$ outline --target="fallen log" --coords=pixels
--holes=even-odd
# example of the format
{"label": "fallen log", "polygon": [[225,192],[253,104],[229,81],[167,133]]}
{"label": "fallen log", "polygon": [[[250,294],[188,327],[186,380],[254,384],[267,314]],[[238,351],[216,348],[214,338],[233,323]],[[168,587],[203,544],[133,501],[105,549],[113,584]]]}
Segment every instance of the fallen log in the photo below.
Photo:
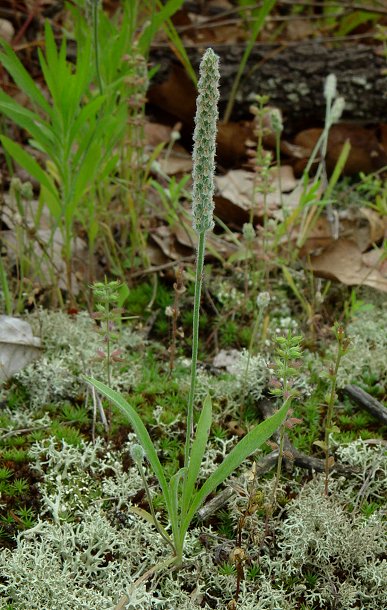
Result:
{"label": "fallen log", "polygon": [[[346,104],[343,119],[347,121],[368,122],[387,122],[387,63],[379,46],[346,42],[331,42],[312,40],[287,44],[258,44],[254,47],[241,80],[233,115],[234,120],[249,117],[249,108],[256,94],[270,95],[270,103],[283,111],[287,126],[292,129],[322,121],[325,115],[325,102],[323,94],[324,82],[328,74],[333,73],[337,76],[339,94],[345,98]],[[171,114],[184,121],[190,114],[192,121],[194,110],[195,88],[167,45],[153,48],[150,57],[151,64],[159,67],[149,92],[149,98],[152,104],[158,105]],[[226,105],[245,48],[243,44],[224,45],[212,46],[221,59],[221,74],[220,117]],[[186,48],[187,53],[196,72],[204,48],[211,45],[204,45]],[[173,79],[173,100],[165,95],[167,81]]]}

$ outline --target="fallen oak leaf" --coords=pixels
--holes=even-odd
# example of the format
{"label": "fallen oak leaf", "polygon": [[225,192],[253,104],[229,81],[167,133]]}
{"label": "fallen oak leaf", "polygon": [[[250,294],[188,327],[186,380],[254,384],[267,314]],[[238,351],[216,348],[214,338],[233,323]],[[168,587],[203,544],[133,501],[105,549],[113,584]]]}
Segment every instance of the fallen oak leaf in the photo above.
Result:
{"label": "fallen oak leaf", "polygon": [[387,271],[385,262],[383,259],[383,251],[379,249],[375,249],[376,255],[373,251],[363,254],[357,244],[347,239],[339,239],[330,246],[322,253],[316,256],[311,256],[310,261],[310,269],[317,275],[324,278],[337,280],[346,285],[367,285],[383,292],[387,292]]}

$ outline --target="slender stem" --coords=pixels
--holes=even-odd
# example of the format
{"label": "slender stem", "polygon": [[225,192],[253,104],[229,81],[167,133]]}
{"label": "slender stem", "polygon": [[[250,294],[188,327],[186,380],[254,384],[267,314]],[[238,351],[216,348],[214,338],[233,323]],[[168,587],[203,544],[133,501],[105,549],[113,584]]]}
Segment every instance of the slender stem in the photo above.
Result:
{"label": "slender stem", "polygon": [[279,450],[279,454],[277,462],[277,470],[275,480],[275,484],[273,492],[273,504],[276,500],[276,495],[277,489],[281,475],[282,465],[283,454],[284,442],[284,433],[285,435],[284,425],[282,424],[280,428],[280,437]]}
{"label": "slender stem", "polygon": [[191,374],[191,381],[188,401],[187,416],[186,439],[185,447],[184,466],[188,469],[190,454],[191,439],[193,430],[193,410],[195,389],[196,383],[197,365],[199,334],[199,322],[200,308],[201,292],[203,276],[203,272],[205,248],[205,239],[206,231],[199,233],[199,238],[197,250],[195,289],[194,301],[193,324],[192,351]]}
{"label": "slender stem", "polygon": [[93,5],[92,13],[93,27],[94,47],[95,57],[95,63],[96,75],[101,96],[103,93],[103,87],[101,75],[100,70],[99,51],[98,38],[98,8],[99,4],[98,0],[94,0]]}
{"label": "slender stem", "polygon": [[106,326],[106,344],[107,348],[106,363],[107,383],[110,388],[111,386],[111,344],[110,329],[111,331],[110,325],[111,319],[109,302],[107,302],[106,307],[107,307]]}
{"label": "slender stem", "polygon": [[145,490],[149,506],[154,523],[155,526],[158,532],[167,544],[171,546],[172,550],[175,551],[175,548],[173,543],[169,537],[165,535],[164,531],[161,527],[156,515],[153,505],[152,499],[147,481],[145,475],[144,470],[140,461],[138,461],[137,465]]}
{"label": "slender stem", "polygon": [[337,378],[337,374],[339,369],[340,363],[343,354],[340,344],[339,346],[335,364],[335,368],[332,375],[332,382],[331,389],[326,418],[325,427],[324,443],[325,445],[325,487],[324,492],[326,497],[328,494],[328,483],[330,466],[329,461],[329,437],[331,429],[332,423],[333,412],[335,400]]}

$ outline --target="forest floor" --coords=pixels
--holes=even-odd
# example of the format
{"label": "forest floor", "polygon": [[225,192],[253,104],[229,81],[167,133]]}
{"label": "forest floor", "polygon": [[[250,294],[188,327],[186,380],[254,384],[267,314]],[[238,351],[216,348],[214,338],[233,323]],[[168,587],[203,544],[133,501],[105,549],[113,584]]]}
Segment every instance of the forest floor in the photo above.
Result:
{"label": "forest floor", "polygon": [[[385,538],[387,482],[386,337],[387,316],[386,209],[387,123],[352,120],[350,111],[340,116],[340,79],[321,80],[322,107],[303,126],[297,111],[277,107],[259,91],[251,91],[252,112],[219,122],[215,184],[215,228],[207,237],[199,322],[199,342],[194,417],[197,427],[209,396],[212,403],[212,421],[194,493],[210,478],[240,441],[291,398],[285,423],[209,494],[196,512],[186,536],[182,567],[162,567],[171,555],[168,503],[148,456],[139,466],[132,448],[140,441],[127,417],[84,380],[91,377],[114,389],[142,418],[170,487],[184,465],[188,397],[190,389],[194,315],[196,242],[191,215],[192,132],[195,100],[192,90],[195,71],[183,49],[248,43],[261,12],[244,13],[243,3],[209,2],[199,11],[188,2],[169,20],[180,2],[165,2],[172,12],[146,30],[157,12],[123,11],[112,1],[86,15],[80,3],[63,9],[44,2],[34,13],[22,3],[14,13],[12,1],[0,9],[1,44],[1,117],[2,227],[0,349],[1,374],[0,453],[0,610],[125,610],[219,608],[246,610],[384,610],[387,606],[387,562]],[[333,16],[320,7],[293,8],[275,1],[259,32],[258,44],[279,44],[309,38],[349,37],[378,49],[386,44],[387,14],[377,2],[368,11],[343,7]],[[166,41],[184,66],[188,80],[180,80],[182,66],[154,74],[155,56],[165,53]]]}

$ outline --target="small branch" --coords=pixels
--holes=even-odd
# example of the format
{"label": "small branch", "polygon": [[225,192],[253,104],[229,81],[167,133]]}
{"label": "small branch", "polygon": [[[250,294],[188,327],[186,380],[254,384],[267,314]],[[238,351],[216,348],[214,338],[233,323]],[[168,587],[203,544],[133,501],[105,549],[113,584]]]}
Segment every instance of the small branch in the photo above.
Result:
{"label": "small branch", "polygon": [[28,428],[11,430],[12,431],[7,432],[3,435],[0,436],[0,441],[3,441],[8,438],[14,436],[21,434],[29,433],[41,430],[50,428],[51,423],[48,425],[40,426]]}
{"label": "small branch", "polygon": [[[229,486],[222,491],[203,506],[197,513],[198,519],[201,521],[205,521],[208,517],[216,512],[233,496],[235,492],[233,488]],[[266,456],[259,462],[257,463],[256,476],[263,475],[270,471],[276,466],[279,453],[279,451],[275,450]]]}
{"label": "small branch", "polygon": [[372,415],[378,419],[384,424],[387,424],[387,408],[383,406],[383,404],[378,401],[369,394],[356,385],[347,385],[340,391],[347,395],[352,400],[361,407],[366,409]]}
{"label": "small branch", "polygon": [[[151,577],[155,573],[166,568],[175,562],[176,558],[172,556],[165,560],[158,563],[154,566],[149,569],[139,578],[135,581],[131,587],[132,591],[143,583]],[[114,608],[114,610],[123,610],[130,601],[130,599],[127,595],[123,595],[120,599],[118,603]]]}
{"label": "small branch", "polygon": [[[290,441],[286,433],[284,436],[284,449],[283,460],[285,464],[319,472],[325,472],[325,460],[309,456],[297,450]],[[235,493],[232,487],[227,487],[203,506],[197,513],[199,520],[204,521],[213,514],[225,505],[226,503]],[[257,463],[257,476],[265,474],[271,470],[276,466],[280,450],[276,449]],[[275,406],[272,400],[266,399],[261,399],[257,405],[262,415],[266,419],[272,416],[275,410]],[[358,469],[345,466],[336,462],[331,470],[342,476],[348,477],[355,473]],[[279,441],[279,430],[273,436],[275,442]],[[289,458],[288,455],[292,455],[292,459]]]}

